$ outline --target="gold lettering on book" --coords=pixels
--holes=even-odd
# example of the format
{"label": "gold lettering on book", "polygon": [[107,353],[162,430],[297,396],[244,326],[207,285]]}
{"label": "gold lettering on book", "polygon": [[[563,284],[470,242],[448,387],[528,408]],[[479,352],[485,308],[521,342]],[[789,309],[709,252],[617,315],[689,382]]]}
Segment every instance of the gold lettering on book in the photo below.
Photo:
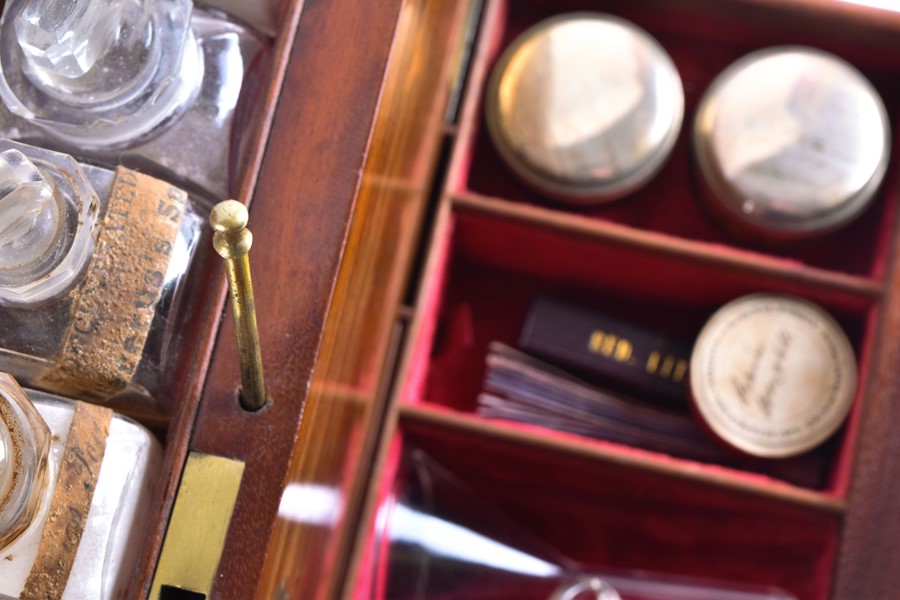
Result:
{"label": "gold lettering on book", "polygon": [[633,354],[633,346],[630,341],[610,333],[599,330],[594,330],[589,339],[588,347],[591,352],[614,360],[618,362],[628,362],[631,358]]}
{"label": "gold lettering on book", "polygon": [[670,379],[677,383],[682,382],[687,372],[688,365],[687,361],[668,354],[664,355],[658,351],[653,351],[649,355],[645,365],[646,372],[652,375],[656,375],[665,379]]}

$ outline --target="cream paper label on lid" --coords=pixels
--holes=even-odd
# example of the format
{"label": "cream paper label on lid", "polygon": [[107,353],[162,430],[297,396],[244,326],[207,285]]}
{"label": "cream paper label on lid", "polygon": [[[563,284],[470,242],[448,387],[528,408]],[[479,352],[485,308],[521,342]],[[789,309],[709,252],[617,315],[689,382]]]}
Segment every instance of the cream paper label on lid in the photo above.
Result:
{"label": "cream paper label on lid", "polygon": [[800,299],[775,295],[753,295],[733,301],[714,314],[698,337],[691,360],[690,383],[693,399],[700,414],[715,434],[738,449],[755,456],[774,458],[793,456],[814,448],[834,433],[844,420],[852,404],[857,382],[856,363],[852,347],[837,323],[819,307]]}
{"label": "cream paper label on lid", "polygon": [[125,388],[133,377],[140,361],[162,291],[170,258],[181,224],[187,199],[185,192],[161,180],[119,166],[116,175],[103,224],[97,242],[94,256],[81,284],[73,292],[70,323],[65,333],[61,351],[52,370],[40,381],[41,385],[69,396],[99,398],[111,396]]}

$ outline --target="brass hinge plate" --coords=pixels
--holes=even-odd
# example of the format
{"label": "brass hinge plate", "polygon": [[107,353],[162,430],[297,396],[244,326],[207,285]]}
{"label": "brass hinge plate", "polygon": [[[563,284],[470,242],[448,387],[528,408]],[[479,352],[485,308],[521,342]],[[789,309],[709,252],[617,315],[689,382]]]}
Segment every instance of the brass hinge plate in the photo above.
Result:
{"label": "brass hinge plate", "polygon": [[245,466],[244,462],[216,456],[192,452],[188,457],[177,494],[150,593],[149,600],[165,600],[181,598],[196,600],[203,600],[210,597]]}

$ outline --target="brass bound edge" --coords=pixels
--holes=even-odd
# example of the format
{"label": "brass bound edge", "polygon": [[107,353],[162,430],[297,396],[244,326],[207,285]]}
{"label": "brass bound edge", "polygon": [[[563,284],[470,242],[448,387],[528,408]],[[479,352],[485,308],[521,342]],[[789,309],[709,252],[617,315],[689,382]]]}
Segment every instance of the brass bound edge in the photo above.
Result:
{"label": "brass bound edge", "polygon": [[192,452],[188,458],[179,487],[149,596],[150,600],[159,600],[164,589],[189,591],[204,598],[210,597],[245,466],[243,461]]}

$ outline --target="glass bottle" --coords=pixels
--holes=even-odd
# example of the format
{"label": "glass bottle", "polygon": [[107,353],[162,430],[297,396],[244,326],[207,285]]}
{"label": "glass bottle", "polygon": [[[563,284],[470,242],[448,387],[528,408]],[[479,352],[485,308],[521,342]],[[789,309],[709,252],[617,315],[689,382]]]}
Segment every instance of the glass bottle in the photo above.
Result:
{"label": "glass bottle", "polygon": [[166,377],[181,336],[175,325],[186,305],[183,280],[200,237],[202,220],[193,212],[187,194],[165,182],[121,168],[116,171],[78,162],[68,155],[0,139],[0,370],[14,374],[24,385],[82,399],[104,402],[148,424],[171,414],[171,400],[165,396]]}
{"label": "glass bottle", "polygon": [[160,445],[145,428],[107,409],[32,391],[24,392],[10,375],[0,372],[0,554],[0,598],[87,598],[106,599],[122,597],[131,577],[146,528],[149,497],[161,466]]}
{"label": "glass bottle", "polygon": [[452,598],[472,600],[496,600],[502,598],[529,600],[795,600],[795,596],[771,586],[705,580],[639,570],[595,569],[573,561],[490,504],[462,481],[420,449],[412,447],[403,454],[397,488],[383,500],[377,515],[373,573],[365,597],[381,600],[434,600]]}
{"label": "glass bottle", "polygon": [[0,22],[0,135],[112,165],[124,164],[173,181],[191,191],[216,198],[226,197],[234,148],[232,132],[245,77],[265,47],[262,38],[217,10],[193,7],[191,0],[13,0],[6,2]]}

